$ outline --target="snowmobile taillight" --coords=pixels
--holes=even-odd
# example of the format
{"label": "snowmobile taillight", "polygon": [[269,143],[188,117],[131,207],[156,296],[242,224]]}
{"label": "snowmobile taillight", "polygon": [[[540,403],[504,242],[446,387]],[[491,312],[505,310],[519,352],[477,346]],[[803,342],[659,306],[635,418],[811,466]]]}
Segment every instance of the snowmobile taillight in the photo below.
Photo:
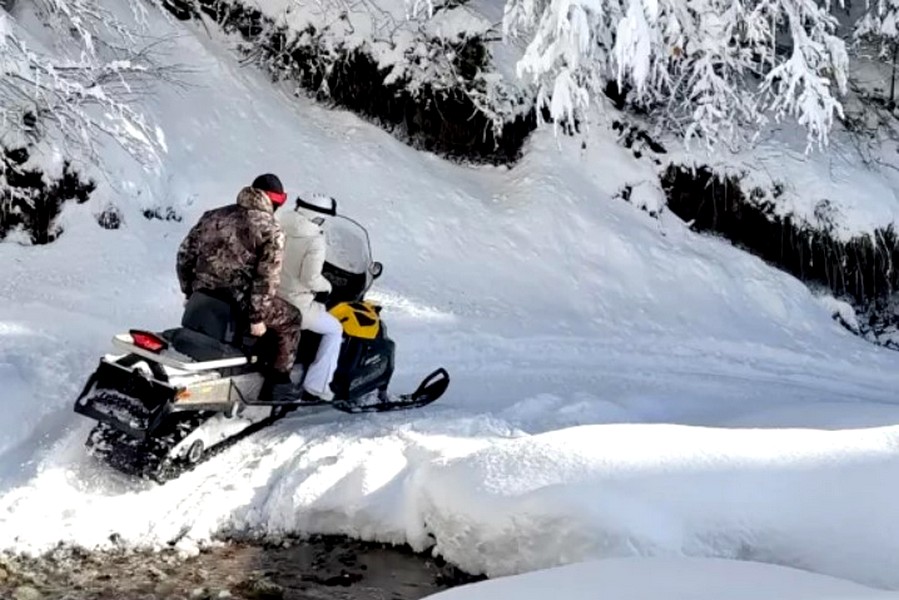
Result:
{"label": "snowmobile taillight", "polygon": [[132,330],[128,333],[131,335],[134,345],[142,349],[157,353],[167,348],[168,344],[167,342],[155,334],[150,332],[137,330]]}

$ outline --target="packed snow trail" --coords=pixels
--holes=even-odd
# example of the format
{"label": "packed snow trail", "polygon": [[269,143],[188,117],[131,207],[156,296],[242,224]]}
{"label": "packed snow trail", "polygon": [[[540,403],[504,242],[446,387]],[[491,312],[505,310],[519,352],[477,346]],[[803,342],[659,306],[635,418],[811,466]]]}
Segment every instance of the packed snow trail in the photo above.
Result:
{"label": "packed snow trail", "polygon": [[[88,545],[177,543],[189,550],[222,532],[318,532],[430,546],[469,569],[496,575],[555,565],[565,561],[649,553],[747,557],[814,570],[876,586],[899,588],[899,576],[887,559],[899,555],[898,480],[899,354],[872,346],[832,322],[828,301],[815,299],[801,283],[718,240],[694,235],[666,213],[656,220],[614,196],[627,182],[654,180],[654,173],[611,140],[593,137],[585,150],[544,130],[534,136],[521,163],[512,169],[462,167],[414,150],[360,119],[277,92],[264,75],[239,67],[217,40],[187,33],[176,43],[197,76],[188,90],[161,89],[146,102],[168,134],[170,152],[162,176],[137,172],[110,149],[110,160],[122,166],[102,184],[94,204],[65,209],[65,235],[48,247],[0,246],[0,374],[4,411],[0,421],[0,548],[38,552],[62,541]],[[394,390],[411,389],[430,369],[443,364],[454,379],[444,399],[416,413],[352,416],[321,410],[283,420],[165,486],[130,480],[86,457],[83,444],[91,424],[71,412],[74,399],[114,333],[133,327],[162,328],[179,322],[181,302],[173,269],[177,245],[203,210],[233,201],[238,189],[261,172],[278,172],[292,195],[315,191],[333,194],[342,211],[370,227],[375,257],[386,265],[375,291],[398,351]],[[124,228],[102,231],[89,214],[113,199],[124,207]],[[146,221],[142,207],[172,205],[185,218],[180,222]]]}

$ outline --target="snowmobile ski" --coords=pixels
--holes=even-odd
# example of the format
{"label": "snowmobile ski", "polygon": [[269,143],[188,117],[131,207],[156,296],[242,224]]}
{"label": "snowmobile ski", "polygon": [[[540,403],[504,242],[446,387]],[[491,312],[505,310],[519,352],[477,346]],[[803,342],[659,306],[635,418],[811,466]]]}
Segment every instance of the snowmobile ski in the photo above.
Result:
{"label": "snowmobile ski", "polygon": [[446,370],[442,366],[426,377],[414,392],[397,396],[393,396],[385,392],[379,392],[374,402],[368,403],[363,400],[339,400],[329,403],[335,409],[347,413],[384,412],[419,408],[430,404],[440,398],[446,390],[449,384],[449,376]]}

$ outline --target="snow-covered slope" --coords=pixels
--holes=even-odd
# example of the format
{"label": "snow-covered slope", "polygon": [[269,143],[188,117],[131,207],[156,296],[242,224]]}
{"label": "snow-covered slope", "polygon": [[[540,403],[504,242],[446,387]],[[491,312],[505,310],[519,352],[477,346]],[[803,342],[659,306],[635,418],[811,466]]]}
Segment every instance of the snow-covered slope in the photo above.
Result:
{"label": "snow-covered slope", "polygon": [[[60,541],[105,546],[113,533],[126,543],[158,545],[177,540],[188,549],[222,531],[342,533],[436,549],[468,569],[500,575],[590,558],[645,554],[739,557],[791,565],[879,586],[899,588],[896,490],[899,448],[899,355],[855,338],[832,321],[827,306],[796,280],[716,239],[696,236],[667,214],[659,221],[612,196],[626,183],[654,177],[613,142],[593,136],[586,150],[544,131],[535,135],[521,164],[512,169],[464,168],[418,152],[346,113],[331,112],[273,90],[266,76],[239,67],[214,40],[187,34],[178,41],[178,56],[196,71],[190,89],[160,89],[147,104],[166,131],[170,151],[161,176],[137,173],[123,162],[91,209],[98,210],[110,199],[126,207],[124,229],[104,232],[81,207],[66,211],[67,234],[48,248],[0,245],[0,548],[40,551]],[[181,304],[173,271],[176,246],[202,210],[232,201],[239,187],[266,170],[280,174],[292,194],[321,190],[338,198],[342,210],[370,226],[376,256],[386,267],[376,289],[398,349],[395,388],[409,388],[429,369],[443,363],[454,377],[450,390],[438,404],[415,413],[356,417],[324,411],[288,418],[166,486],[130,481],[87,458],[82,445],[91,424],[71,413],[71,404],[113,333],[129,327],[165,327],[177,321]],[[185,217],[182,222],[146,221],[138,209],[158,203],[174,205]]]}

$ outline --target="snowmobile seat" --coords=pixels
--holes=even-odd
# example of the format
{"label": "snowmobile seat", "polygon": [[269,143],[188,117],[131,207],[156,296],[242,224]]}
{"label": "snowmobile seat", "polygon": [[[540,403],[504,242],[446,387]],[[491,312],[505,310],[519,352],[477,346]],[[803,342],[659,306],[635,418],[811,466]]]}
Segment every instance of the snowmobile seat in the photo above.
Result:
{"label": "snowmobile seat", "polygon": [[219,341],[205,334],[183,327],[164,331],[161,335],[171,344],[174,350],[193,359],[198,362],[244,357],[244,353],[239,349]]}
{"label": "snowmobile seat", "polygon": [[182,318],[181,327],[209,337],[216,341],[236,346],[242,343],[243,324],[240,316],[241,312],[226,291],[216,290],[194,292],[190,297],[186,305]]}

